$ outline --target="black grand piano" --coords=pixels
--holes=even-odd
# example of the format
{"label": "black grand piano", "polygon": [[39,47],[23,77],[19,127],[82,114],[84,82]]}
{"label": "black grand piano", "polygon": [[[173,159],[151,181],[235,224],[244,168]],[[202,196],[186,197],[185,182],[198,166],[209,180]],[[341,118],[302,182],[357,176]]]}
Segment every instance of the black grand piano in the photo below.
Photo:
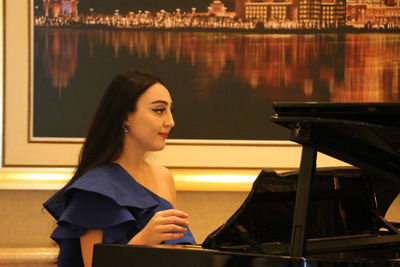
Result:
{"label": "black grand piano", "polygon": [[[262,170],[254,183],[252,189],[244,203],[226,222],[207,237],[201,246],[159,246],[153,247],[97,244],[94,251],[94,267],[151,266],[210,266],[214,267],[317,266],[325,267],[376,266],[400,266],[400,238],[399,223],[386,221],[384,215],[390,205],[400,191],[400,103],[274,103],[275,114],[271,120],[291,130],[291,140],[302,145],[302,154],[299,171],[278,174],[270,170]],[[321,152],[350,164],[355,167],[341,168],[316,168],[317,152]]]}

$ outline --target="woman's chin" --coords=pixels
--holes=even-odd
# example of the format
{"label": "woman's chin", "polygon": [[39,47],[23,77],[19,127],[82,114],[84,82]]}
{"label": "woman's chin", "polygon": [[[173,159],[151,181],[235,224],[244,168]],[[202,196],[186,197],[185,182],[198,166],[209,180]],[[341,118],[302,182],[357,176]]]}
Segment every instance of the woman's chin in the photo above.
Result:
{"label": "woman's chin", "polygon": [[165,142],[151,146],[148,150],[148,151],[155,152],[160,151],[164,149],[166,145]]}

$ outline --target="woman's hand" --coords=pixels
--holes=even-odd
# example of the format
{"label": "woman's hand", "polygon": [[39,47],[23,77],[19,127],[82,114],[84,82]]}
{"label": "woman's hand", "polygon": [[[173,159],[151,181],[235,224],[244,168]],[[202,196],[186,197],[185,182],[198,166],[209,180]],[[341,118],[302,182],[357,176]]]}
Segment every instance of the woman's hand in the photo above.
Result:
{"label": "woman's hand", "polygon": [[174,209],[170,209],[168,210],[160,211],[154,214],[154,215],[144,228],[129,241],[129,244],[142,245],[155,245],[160,243],[166,240],[170,240],[177,239],[183,237],[183,233],[188,230],[183,226],[188,226],[189,224],[187,220],[188,215],[181,211]]}

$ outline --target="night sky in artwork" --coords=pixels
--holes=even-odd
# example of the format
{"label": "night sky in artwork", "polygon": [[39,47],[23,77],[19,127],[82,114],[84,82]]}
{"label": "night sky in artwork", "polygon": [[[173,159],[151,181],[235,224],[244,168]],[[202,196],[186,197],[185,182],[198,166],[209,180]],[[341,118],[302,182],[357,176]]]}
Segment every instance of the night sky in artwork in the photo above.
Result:
{"label": "night sky in artwork", "polygon": [[[160,0],[156,1],[142,0],[79,0],[79,13],[86,13],[89,8],[94,8],[97,12],[104,13],[113,13],[113,10],[118,9],[123,13],[125,12],[141,10],[157,11],[161,9],[165,9],[166,11],[171,12],[175,10],[176,8],[180,8],[183,12],[190,11],[192,7],[196,7],[198,12],[206,12],[208,7],[213,0]],[[223,0],[222,2],[224,3],[228,11],[234,11],[234,0]],[[43,0],[34,0],[35,5],[41,6]]]}

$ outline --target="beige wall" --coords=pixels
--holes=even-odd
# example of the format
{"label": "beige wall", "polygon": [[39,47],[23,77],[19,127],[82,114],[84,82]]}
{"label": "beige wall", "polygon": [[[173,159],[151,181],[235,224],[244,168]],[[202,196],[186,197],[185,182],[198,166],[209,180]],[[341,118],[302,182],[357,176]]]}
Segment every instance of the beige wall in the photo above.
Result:
{"label": "beige wall", "polygon": [[190,226],[196,239],[197,243],[201,243],[207,236],[210,233],[225,222],[240,206],[247,196],[247,192],[181,192],[183,191],[177,193],[177,208],[188,212],[190,217]]}
{"label": "beige wall", "polygon": [[47,212],[42,210],[41,203],[49,197],[53,193],[49,191],[9,190],[0,190],[0,216],[1,220],[0,233],[0,247],[46,247],[52,245],[48,237],[54,224]]}

